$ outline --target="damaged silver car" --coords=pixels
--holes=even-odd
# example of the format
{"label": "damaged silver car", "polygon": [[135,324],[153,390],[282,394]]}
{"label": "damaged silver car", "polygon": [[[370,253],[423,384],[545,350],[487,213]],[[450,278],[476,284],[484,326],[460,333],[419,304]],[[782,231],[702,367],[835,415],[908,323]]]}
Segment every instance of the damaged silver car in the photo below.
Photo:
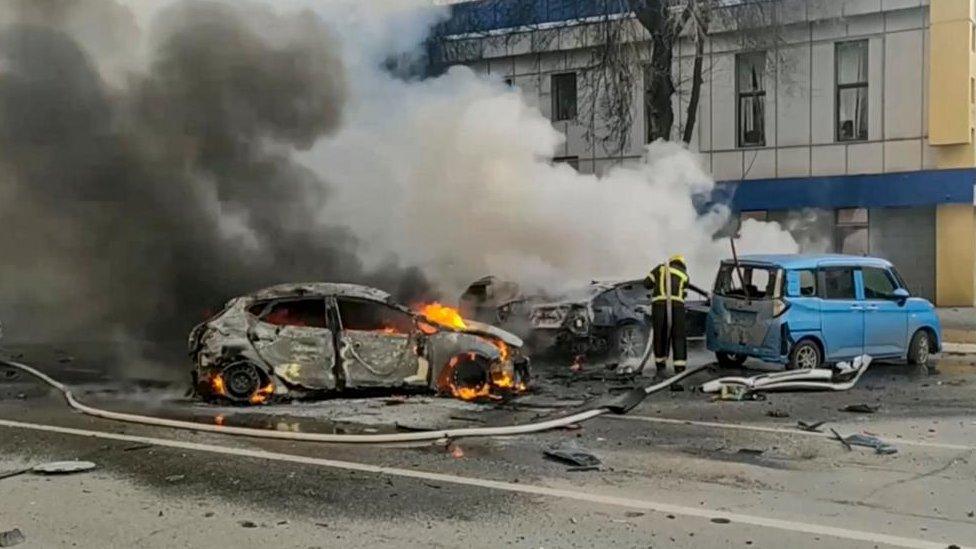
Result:
{"label": "damaged silver car", "polygon": [[426,305],[418,313],[400,305],[382,290],[351,284],[311,283],[279,285],[230,300],[221,312],[193,329],[189,338],[190,355],[194,363],[193,385],[199,397],[258,405],[276,397],[313,397],[350,389],[389,388],[420,388],[468,400],[524,391],[529,380],[528,361],[521,353],[522,340],[513,334],[487,324],[461,318],[456,310],[437,304]]}

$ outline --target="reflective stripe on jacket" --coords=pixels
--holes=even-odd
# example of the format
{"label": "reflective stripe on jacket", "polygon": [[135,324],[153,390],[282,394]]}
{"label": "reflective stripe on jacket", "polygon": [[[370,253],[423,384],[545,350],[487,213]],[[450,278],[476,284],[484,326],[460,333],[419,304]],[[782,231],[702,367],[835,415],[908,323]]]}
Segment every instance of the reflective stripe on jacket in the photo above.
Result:
{"label": "reflective stripe on jacket", "polygon": [[665,277],[670,273],[671,278],[670,283],[671,299],[675,301],[683,302],[687,294],[687,289],[689,278],[684,268],[678,264],[673,264],[669,266],[662,264],[656,267],[649,273],[648,277],[652,291],[652,302],[664,301],[668,299],[667,292],[667,286],[665,282]]}

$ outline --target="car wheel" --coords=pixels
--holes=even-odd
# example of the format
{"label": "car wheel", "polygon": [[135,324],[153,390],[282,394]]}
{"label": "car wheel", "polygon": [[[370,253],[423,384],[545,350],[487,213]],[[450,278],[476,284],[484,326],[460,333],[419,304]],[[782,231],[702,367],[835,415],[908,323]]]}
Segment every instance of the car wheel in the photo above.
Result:
{"label": "car wheel", "polygon": [[746,360],[747,358],[745,355],[733,353],[721,352],[717,352],[716,357],[719,365],[724,368],[741,368]]}
{"label": "car wheel", "polygon": [[927,365],[930,359],[931,345],[929,334],[924,330],[919,330],[914,335],[911,340],[908,353],[908,362],[913,365]]}
{"label": "car wheel", "polygon": [[252,397],[260,390],[262,383],[262,375],[258,368],[252,363],[244,361],[240,361],[232,364],[224,368],[221,373],[225,395],[229,399],[240,402],[249,402]]}
{"label": "car wheel", "polygon": [[803,340],[794,345],[789,356],[789,360],[787,365],[789,369],[810,369],[819,368],[823,362],[823,357],[819,347],[814,341],[808,340]]}
{"label": "car wheel", "polygon": [[642,325],[634,323],[619,326],[614,332],[612,341],[613,345],[612,349],[615,357],[623,361],[634,360],[638,360],[643,357],[647,343],[647,334]]}

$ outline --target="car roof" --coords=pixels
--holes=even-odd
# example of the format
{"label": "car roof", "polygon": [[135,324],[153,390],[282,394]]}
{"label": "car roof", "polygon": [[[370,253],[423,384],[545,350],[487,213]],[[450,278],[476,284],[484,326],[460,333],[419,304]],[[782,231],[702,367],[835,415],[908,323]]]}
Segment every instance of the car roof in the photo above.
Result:
{"label": "car roof", "polygon": [[307,283],[291,283],[281,284],[259,290],[248,295],[251,299],[271,299],[310,296],[352,297],[387,302],[391,302],[391,296],[387,293],[378,289],[355,284],[342,283],[305,282]]}
{"label": "car roof", "polygon": [[[827,263],[860,266],[890,267],[891,263],[884,259],[875,257],[840,254],[752,254],[739,256],[740,261],[746,263],[760,263],[776,265],[786,269],[800,269],[815,268],[819,265]],[[724,263],[731,263],[732,259],[727,259]]]}

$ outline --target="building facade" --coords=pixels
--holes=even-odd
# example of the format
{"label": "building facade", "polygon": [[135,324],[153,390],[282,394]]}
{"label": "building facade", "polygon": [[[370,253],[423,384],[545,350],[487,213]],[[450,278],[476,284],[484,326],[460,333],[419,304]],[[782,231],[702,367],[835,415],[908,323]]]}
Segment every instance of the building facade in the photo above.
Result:
{"label": "building facade", "polygon": [[[742,217],[781,221],[806,249],[884,256],[895,263],[913,290],[943,306],[973,306],[976,301],[976,216],[973,209],[976,178],[976,2],[972,0],[770,0],[768,28],[756,29],[730,18],[711,26],[702,53],[702,84],[690,145],[718,182],[715,199],[725,201]],[[566,143],[555,160],[573,164],[580,172],[600,173],[616,163],[640,160],[649,133],[642,88],[635,85],[633,115],[627,147],[609,147],[591,138],[594,128],[606,122],[578,116],[583,73],[593,63],[590,29],[606,18],[606,3],[569,0],[532,0],[530,10],[499,15],[501,0],[483,0],[455,6],[453,32],[446,33],[443,58],[513,85],[566,135]],[[679,139],[686,121],[696,49],[688,37],[678,40],[673,60],[675,122],[672,138]],[[760,31],[771,38],[763,46],[745,37]],[[621,24],[638,24],[621,12]]]}

